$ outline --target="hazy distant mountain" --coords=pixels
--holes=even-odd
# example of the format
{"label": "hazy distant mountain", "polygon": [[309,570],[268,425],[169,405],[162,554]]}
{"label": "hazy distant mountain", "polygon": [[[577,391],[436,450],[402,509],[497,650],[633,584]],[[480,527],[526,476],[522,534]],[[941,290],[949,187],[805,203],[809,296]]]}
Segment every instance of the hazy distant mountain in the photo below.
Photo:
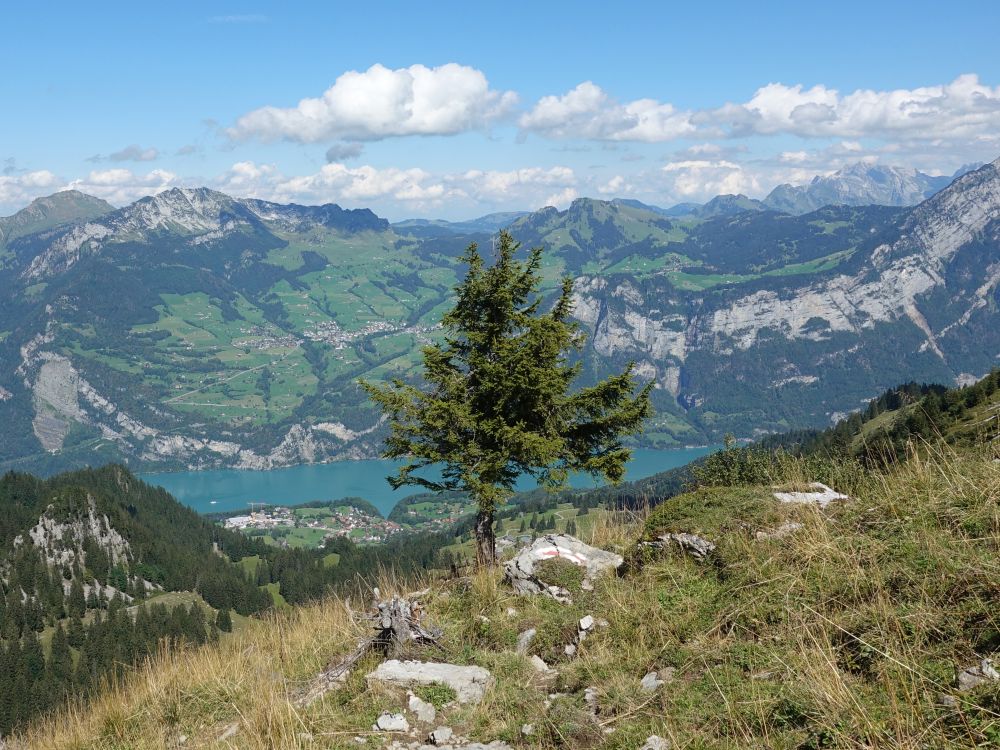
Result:
{"label": "hazy distant mountain", "polygon": [[634,199],[614,199],[612,203],[645,210],[665,216],[670,217],[677,217],[693,215],[695,211],[701,208],[703,204],[689,202],[676,204],[668,208],[647,204]]}
{"label": "hazy distant mountain", "polygon": [[759,211],[768,209],[762,202],[743,195],[726,194],[717,196],[703,204],[688,202],[676,204],[668,208],[664,208],[648,204],[632,199],[616,199],[611,203],[644,210],[670,218],[691,217],[706,219],[724,216],[732,216],[745,211]]}
{"label": "hazy distant mountain", "polygon": [[914,205],[930,197],[951,183],[954,179],[976,168],[979,165],[966,165],[951,176],[932,176],[911,168],[888,166],[858,162],[827,176],[816,176],[808,185],[796,186],[785,184],[779,185],[764,199],[763,204],[768,208],[797,215],[807,213],[827,205],[848,205],[855,206],[868,205],[909,206]]}
{"label": "hazy distant mountain", "polygon": [[15,238],[65,225],[98,217],[114,210],[113,206],[98,198],[73,190],[69,190],[34,200],[28,206],[9,217],[0,217],[0,249]]}
{"label": "hazy distant mountain", "polygon": [[743,195],[726,194],[717,196],[703,205],[692,210],[691,215],[701,218],[711,218],[727,216],[733,216],[746,211],[761,211],[766,209],[762,202]]}
{"label": "hazy distant mountain", "polygon": [[437,219],[409,219],[392,224],[393,229],[399,233],[418,237],[439,235],[443,232],[455,234],[476,234],[483,233],[490,234],[509,226],[520,217],[527,215],[529,211],[512,211],[491,213],[474,219],[455,222]]}

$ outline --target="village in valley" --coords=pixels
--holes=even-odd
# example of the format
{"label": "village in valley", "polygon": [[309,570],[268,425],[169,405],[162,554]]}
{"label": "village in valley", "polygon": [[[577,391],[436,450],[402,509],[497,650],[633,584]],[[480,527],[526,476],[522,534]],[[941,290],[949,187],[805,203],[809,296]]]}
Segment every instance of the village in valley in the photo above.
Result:
{"label": "village in valley", "polygon": [[237,529],[251,536],[263,537],[265,542],[281,547],[297,547],[320,548],[325,546],[328,540],[346,536],[356,543],[365,544],[375,544],[384,542],[405,529],[402,525],[350,504],[336,505],[332,504],[319,507],[305,507],[265,506],[247,513],[226,518],[223,523],[226,528]]}
{"label": "village in valley", "polygon": [[250,536],[262,538],[266,543],[281,547],[323,549],[331,539],[345,537],[357,544],[380,544],[401,533],[439,531],[450,528],[472,509],[465,501],[404,503],[389,519],[383,518],[373,506],[358,497],[293,507],[252,503],[249,510],[221,518],[220,522],[225,528],[238,530]]}

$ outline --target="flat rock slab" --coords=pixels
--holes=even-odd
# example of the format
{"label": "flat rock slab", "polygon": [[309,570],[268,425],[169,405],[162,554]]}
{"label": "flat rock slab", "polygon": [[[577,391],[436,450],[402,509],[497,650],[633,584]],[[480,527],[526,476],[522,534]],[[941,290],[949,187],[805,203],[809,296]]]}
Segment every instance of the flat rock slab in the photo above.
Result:
{"label": "flat rock slab", "polygon": [[505,577],[515,591],[522,594],[544,594],[560,601],[568,601],[568,592],[538,578],[534,571],[537,565],[546,560],[560,558],[585,569],[584,588],[588,587],[593,579],[609,571],[617,570],[625,561],[621,556],[589,545],[569,535],[563,534],[549,534],[541,537],[511,560],[504,564]]}
{"label": "flat rock slab", "polygon": [[368,675],[368,679],[407,688],[417,685],[429,685],[437,683],[447,685],[455,691],[459,703],[476,703],[480,701],[493,680],[491,673],[482,667],[453,665],[454,664],[411,661],[389,660],[381,664]]}
{"label": "flat rock slab", "polygon": [[832,502],[848,500],[848,496],[838,492],[820,482],[813,482],[809,484],[810,490],[802,492],[775,492],[774,497],[780,502],[792,504],[813,504],[824,508]]}

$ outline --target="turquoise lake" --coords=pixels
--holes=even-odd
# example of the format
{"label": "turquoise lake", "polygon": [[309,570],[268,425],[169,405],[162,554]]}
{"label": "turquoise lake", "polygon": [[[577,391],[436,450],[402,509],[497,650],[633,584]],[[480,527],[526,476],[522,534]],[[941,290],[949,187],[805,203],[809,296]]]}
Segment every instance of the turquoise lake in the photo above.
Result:
{"label": "turquoise lake", "polygon": [[[364,460],[300,466],[264,471],[234,470],[236,469],[145,474],[139,476],[146,482],[163,487],[181,502],[202,513],[241,510],[251,502],[286,505],[354,496],[367,499],[386,517],[400,499],[419,492],[421,488],[409,487],[393,491],[385,479],[399,464],[386,460]],[[715,446],[669,450],[637,449],[627,468],[626,480],[635,480],[681,466],[712,451]],[[588,475],[571,477],[573,487],[592,487],[597,485]],[[537,486],[531,478],[525,478],[517,489],[528,490]]]}

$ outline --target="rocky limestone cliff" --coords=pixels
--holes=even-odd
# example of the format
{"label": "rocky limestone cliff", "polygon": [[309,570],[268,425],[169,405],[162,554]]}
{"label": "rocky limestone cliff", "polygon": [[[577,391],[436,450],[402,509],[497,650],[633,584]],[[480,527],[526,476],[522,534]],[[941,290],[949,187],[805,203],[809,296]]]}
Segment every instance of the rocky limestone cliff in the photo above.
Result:
{"label": "rocky limestone cliff", "polygon": [[[643,292],[628,278],[580,277],[574,286],[575,317],[591,329],[593,349],[602,356],[618,355],[638,359],[638,373],[655,379],[658,387],[678,396],[683,366],[692,352],[707,352],[723,357],[737,350],[747,351],[764,336],[821,343],[840,331],[863,337],[881,323],[906,320],[919,330],[924,341],[918,351],[929,351],[946,363],[947,357],[939,342],[966,324],[975,312],[991,305],[1000,279],[1000,244],[994,244],[982,276],[972,288],[948,288],[950,264],[961,250],[996,229],[1000,216],[1000,160],[959,178],[953,186],[931,198],[913,212],[894,241],[880,246],[851,273],[833,273],[780,289],[760,289],[742,296],[698,299],[661,286],[655,294]],[[945,289],[957,311],[949,321],[931,324],[923,311],[926,295]],[[815,382],[815,374],[795,372],[775,379],[775,385],[791,382]]]}
{"label": "rocky limestone cliff", "polygon": [[78,561],[81,566],[86,565],[85,541],[89,540],[95,543],[108,557],[112,565],[126,565],[131,559],[131,548],[126,539],[114,528],[106,515],[98,513],[93,497],[88,495],[86,513],[70,519],[57,517],[53,506],[49,506],[36,525],[27,532],[27,537],[20,535],[14,539],[15,548],[29,543],[43,553],[48,564],[63,567],[71,567]]}

